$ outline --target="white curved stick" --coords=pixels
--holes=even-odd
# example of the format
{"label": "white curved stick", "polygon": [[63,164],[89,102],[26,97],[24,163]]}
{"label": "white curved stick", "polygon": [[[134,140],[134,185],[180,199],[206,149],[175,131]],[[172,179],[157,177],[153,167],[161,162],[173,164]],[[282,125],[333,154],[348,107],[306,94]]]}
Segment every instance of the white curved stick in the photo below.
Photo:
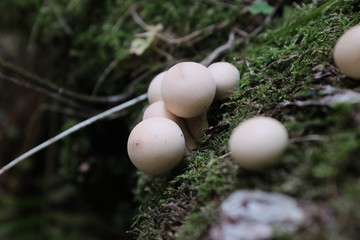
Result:
{"label": "white curved stick", "polygon": [[121,111],[136,104],[137,103],[146,99],[148,95],[145,93],[135,98],[114,107],[92,117],[83,121],[64,131],[50,139],[31,149],[10,162],[0,169],[0,175],[2,174],[17,164],[36,153],[52,144],[76,131],[89,125],[99,120],[107,117],[116,112]]}

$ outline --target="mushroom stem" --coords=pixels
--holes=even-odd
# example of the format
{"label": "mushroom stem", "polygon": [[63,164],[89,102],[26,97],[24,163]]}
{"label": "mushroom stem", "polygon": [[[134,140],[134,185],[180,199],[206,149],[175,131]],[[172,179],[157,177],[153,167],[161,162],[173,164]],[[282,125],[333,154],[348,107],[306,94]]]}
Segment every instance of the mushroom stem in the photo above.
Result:
{"label": "mushroom stem", "polygon": [[176,121],[175,121],[182,131],[184,135],[186,148],[185,151],[185,155],[191,155],[191,152],[197,148],[197,144],[194,139],[193,137],[188,130],[185,124],[184,120],[178,117],[175,118],[177,118]]}
{"label": "mushroom stem", "polygon": [[186,126],[192,136],[196,139],[198,139],[204,136],[204,130],[208,128],[209,126],[207,118],[207,114],[206,112],[194,118],[186,118],[185,121]]}

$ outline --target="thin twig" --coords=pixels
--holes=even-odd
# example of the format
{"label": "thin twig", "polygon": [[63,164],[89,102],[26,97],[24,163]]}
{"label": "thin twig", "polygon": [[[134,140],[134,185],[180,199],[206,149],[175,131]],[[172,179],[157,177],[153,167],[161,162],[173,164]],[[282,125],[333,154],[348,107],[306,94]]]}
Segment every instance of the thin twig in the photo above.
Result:
{"label": "thin twig", "polygon": [[121,26],[125,21],[128,16],[129,16],[130,12],[131,9],[129,8],[122,14],[121,15],[117,21],[113,26],[111,30],[112,33],[115,33]]}
{"label": "thin twig", "polygon": [[153,47],[152,45],[152,49],[160,55],[165,57],[167,60],[168,61],[174,61],[175,59],[176,58],[169,53],[160,48],[158,48],[158,47],[154,45]]}
{"label": "thin twig", "polygon": [[328,139],[325,136],[312,134],[313,135],[309,135],[293,138],[291,138],[290,141],[292,143],[302,142],[311,141],[325,141]]}
{"label": "thin twig", "polygon": [[256,36],[266,28],[272,20],[276,13],[282,5],[284,1],[285,0],[279,0],[274,7],[274,9],[272,13],[266,17],[262,24],[255,29],[250,33],[248,38],[251,38]]}
{"label": "thin twig", "polygon": [[54,92],[51,92],[46,89],[42,87],[36,86],[32,84],[18,79],[13,77],[7,76],[3,74],[0,71],[0,79],[2,79],[11,82],[20,86],[34,91],[57,100],[72,107],[80,109],[84,111],[85,110],[93,114],[94,110],[89,108],[74,101],[70,99],[65,98],[59,94]]}
{"label": "thin twig", "polygon": [[219,157],[218,156],[218,160],[226,158],[230,156],[231,154],[231,152],[228,152],[223,155]]}
{"label": "thin twig", "polygon": [[29,39],[27,44],[26,51],[28,53],[32,51],[35,45],[36,40],[39,34],[40,26],[42,11],[42,10],[45,6],[47,2],[47,0],[43,0],[42,3],[41,7],[39,9],[37,14],[33,25],[32,28]]}
{"label": "thin twig", "polygon": [[139,15],[137,12],[135,7],[132,7],[130,12],[132,17],[136,23],[140,26],[145,30],[147,31],[151,31],[152,30],[153,26],[149,25],[146,23],[144,21]]}
{"label": "thin twig", "polygon": [[256,36],[265,29],[265,28],[271,21],[275,14],[278,10],[282,4],[283,0],[279,0],[274,8],[273,13],[268,16],[267,16],[262,24],[256,28],[250,33],[247,33],[244,31],[236,28],[231,31],[228,38],[228,41],[224,44],[218,47],[211,52],[201,63],[202,64],[206,66],[210,65],[219,55],[227,51],[231,48],[235,46],[240,44],[242,41],[235,41],[235,33],[236,33],[241,36],[248,41],[252,38]]}
{"label": "thin twig", "polygon": [[[202,29],[198,30],[195,31],[189,34],[182,37],[176,38],[174,38],[164,33],[162,33],[158,31],[156,33],[156,37],[161,40],[169,44],[174,44],[176,45],[184,43],[184,42],[188,42],[199,36],[203,35],[202,37],[212,33],[217,29],[221,29],[229,25],[229,21],[223,21],[223,22],[210,25]],[[145,22],[139,15],[136,10],[134,6],[131,10],[131,14],[135,22],[145,30],[148,31],[153,31],[155,27],[160,29],[158,30],[163,30],[156,26],[150,25]]]}
{"label": "thin twig", "polygon": [[83,121],[68,129],[64,131],[52,138],[33,148],[10,162],[0,169],[0,175],[13,167],[22,161],[33,155],[43,149],[65,137],[91,124],[101,119],[104,119],[112,114],[130,107],[148,98],[146,93],[137,97],[103,112]]}
{"label": "thin twig", "polygon": [[249,33],[239,28],[235,27],[233,30],[236,34],[243,38],[247,38],[249,37]]}
{"label": "thin twig", "polygon": [[245,63],[248,69],[249,69],[250,75],[255,75],[255,72],[251,69],[250,64],[246,59],[245,62]]}
{"label": "thin twig", "polygon": [[226,43],[218,47],[209,54],[205,59],[200,62],[202,65],[207,66],[211,64],[218,56],[229,49],[234,46],[235,35],[233,31],[229,34],[228,40]]}
{"label": "thin twig", "polygon": [[54,0],[49,0],[50,7],[51,7],[56,17],[59,22],[60,25],[64,30],[67,35],[71,36],[73,35],[73,31],[69,25],[67,21],[63,15],[59,6],[52,1]]}
{"label": "thin twig", "polygon": [[[229,21],[223,21],[223,22],[210,25],[202,29],[198,30],[195,31],[189,34],[179,38],[174,38],[166,34],[158,32],[156,35],[158,38],[164,41],[169,44],[174,44],[178,45],[184,43],[184,42],[188,42],[196,38],[201,36],[202,38],[212,33],[216,30],[221,29],[225,27],[229,24]],[[197,41],[199,40],[198,38]]]}
{"label": "thin twig", "polygon": [[108,75],[115,69],[119,62],[119,60],[118,59],[114,59],[106,68],[97,81],[93,90],[92,94],[93,96],[96,95],[100,87],[105,80]]}
{"label": "thin twig", "polygon": [[44,112],[48,111],[75,117],[79,119],[85,119],[90,117],[94,115],[80,110],[75,110],[71,108],[61,107],[57,106],[53,104],[44,103],[39,106],[31,115],[28,120],[28,124],[26,126],[26,130],[24,134],[24,143],[21,151],[26,151],[24,150],[31,148],[29,147],[33,145],[36,143],[30,144],[35,141],[34,140],[34,136],[36,136],[39,129],[41,129],[42,125],[41,120],[44,113]]}
{"label": "thin twig", "polygon": [[57,94],[62,95],[77,100],[89,103],[102,104],[118,103],[124,101],[130,97],[134,92],[129,88],[133,86],[131,82],[128,88],[127,86],[128,91],[117,95],[109,96],[92,96],[75,92],[71,90],[61,87],[55,84],[48,80],[39,77],[22,69],[21,69],[10,63],[0,59],[0,67],[14,74],[16,74],[32,83],[36,83],[37,85],[45,87],[53,91],[57,92]]}

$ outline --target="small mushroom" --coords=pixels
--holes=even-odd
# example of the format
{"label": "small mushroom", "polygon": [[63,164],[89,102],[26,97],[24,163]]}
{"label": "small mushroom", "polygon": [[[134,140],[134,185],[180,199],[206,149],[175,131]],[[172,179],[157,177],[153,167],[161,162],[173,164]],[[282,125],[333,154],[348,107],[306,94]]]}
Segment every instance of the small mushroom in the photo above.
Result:
{"label": "small mushroom", "polygon": [[336,64],[341,71],[346,75],[353,78],[360,79],[360,25],[356,25],[348,29],[338,40],[335,46],[334,51],[334,59]]}
{"label": "small mushroom", "polygon": [[227,62],[216,62],[207,67],[215,79],[216,85],[216,93],[215,98],[223,100],[231,96],[235,89],[235,88],[239,86],[240,74],[239,70],[232,64]]}
{"label": "small mushroom", "polygon": [[165,118],[148,118],[137,124],[132,130],[128,139],[127,148],[129,157],[133,164],[140,170],[146,173],[154,175],[162,174],[171,170],[180,162],[184,155],[185,145],[185,140],[182,132],[179,126],[172,120]]}
{"label": "small mushroom", "polygon": [[179,126],[182,131],[184,135],[186,147],[187,147],[186,152],[188,154],[190,154],[192,149],[193,150],[197,148],[197,143],[196,143],[186,127],[185,123],[183,119],[173,114],[169,111],[167,110],[163,101],[158,101],[149,105],[145,110],[143,116],[143,120],[150,118],[157,117],[161,117],[169,119],[173,121]]}
{"label": "small mushroom", "polygon": [[185,119],[185,123],[188,119],[198,119],[206,122],[198,124],[194,124],[195,120],[190,124],[186,123],[189,130],[193,137],[198,138],[197,132],[203,132],[202,129],[197,129],[196,126],[207,125],[206,115],[206,112],[212,103],[215,96],[216,88],[215,80],[208,69],[204,66],[198,63],[192,62],[182,62],[171,67],[166,73],[162,82],[161,93],[163,100],[167,109],[174,114]]}
{"label": "small mushroom", "polygon": [[148,95],[148,102],[151,104],[157,101],[162,101],[161,91],[161,87],[162,81],[166,71],[163,71],[155,76],[151,82],[150,82],[147,93]]}
{"label": "small mushroom", "polygon": [[276,119],[269,117],[258,116],[247,120],[239,124],[233,131],[229,140],[229,148],[232,159],[239,163],[240,166],[249,169],[259,169],[270,165],[282,155],[288,144],[288,133],[284,126]]}
{"label": "small mushroom", "polygon": [[174,114],[183,118],[191,118],[196,117],[207,111],[213,100],[215,95],[216,87],[214,78],[206,67],[198,63],[192,62],[182,62],[173,66],[165,73],[161,88],[161,94],[167,109]]}

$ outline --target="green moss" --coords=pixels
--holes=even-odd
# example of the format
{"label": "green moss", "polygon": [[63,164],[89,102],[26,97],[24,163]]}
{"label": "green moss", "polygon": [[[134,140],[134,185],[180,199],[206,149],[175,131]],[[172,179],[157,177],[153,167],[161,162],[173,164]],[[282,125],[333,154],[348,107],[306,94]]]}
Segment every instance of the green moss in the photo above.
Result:
{"label": "green moss", "polygon": [[[352,207],[359,199],[359,181],[360,131],[354,115],[359,114],[359,106],[346,104],[333,106],[314,105],[301,107],[295,106],[284,107],[280,104],[285,100],[290,101],[315,99],[321,97],[316,89],[316,85],[330,85],[343,88],[354,86],[354,81],[346,78],[337,70],[332,59],[332,49],[337,38],[350,26],[360,22],[358,1],[343,1],[342,4],[334,3],[320,11],[316,10],[325,0],[295,8],[285,7],[284,18],[275,20],[272,28],[252,41],[252,43],[240,52],[234,51],[227,56],[241,71],[240,87],[229,100],[221,103],[215,103],[209,114],[212,125],[229,123],[230,129],[209,139],[203,138],[200,142],[200,147],[193,155],[186,158],[183,164],[165,176],[151,178],[140,174],[137,192],[142,194],[146,189],[146,196],[139,194],[145,209],[152,209],[139,213],[135,226],[139,239],[201,239],[215,219],[217,206],[229,193],[237,189],[259,189],[285,193],[304,200],[313,201],[320,205],[329,205],[339,218],[338,228],[324,229],[319,233],[302,233],[289,238],[309,239],[315,235],[328,239],[332,236],[342,235],[342,239],[352,239],[358,231],[358,223],[353,222],[357,227],[344,224],[349,219],[359,219],[358,214],[339,207],[343,202]],[[286,152],[277,165],[263,171],[253,172],[238,168],[226,153],[228,139],[231,131],[239,122],[256,115],[272,116],[282,121],[288,130],[292,142]],[[291,25],[312,10],[316,13],[301,24]],[[317,71],[328,71],[330,75],[320,78],[313,77]],[[170,203],[181,209],[169,211],[166,207]],[[287,26],[294,26],[284,31],[280,30]],[[331,73],[328,68],[335,69]],[[180,214],[183,209],[185,213]]]}
{"label": "green moss", "polygon": [[206,206],[202,207],[198,210],[194,211],[194,212],[187,216],[182,227],[181,227],[179,231],[176,235],[175,239],[181,240],[186,239],[203,239],[204,237],[204,233],[208,228],[208,222],[214,220],[216,216],[214,209],[215,207],[216,209],[216,204],[214,203],[208,203]]}

